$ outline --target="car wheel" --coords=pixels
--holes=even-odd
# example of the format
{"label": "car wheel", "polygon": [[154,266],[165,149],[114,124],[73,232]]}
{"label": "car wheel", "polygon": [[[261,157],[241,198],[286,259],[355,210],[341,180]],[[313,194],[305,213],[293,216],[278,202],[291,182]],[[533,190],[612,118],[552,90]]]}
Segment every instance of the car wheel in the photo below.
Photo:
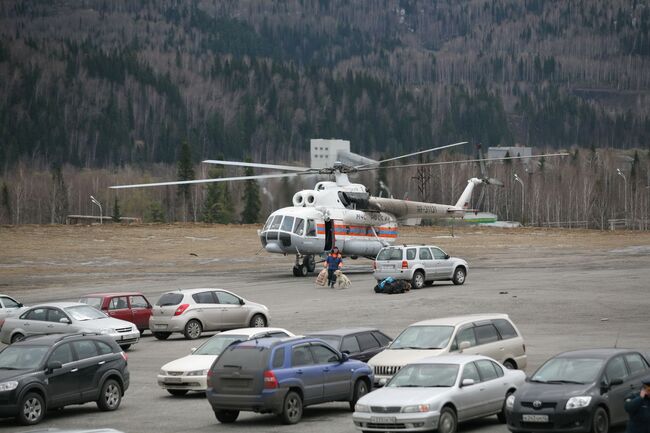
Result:
{"label": "car wheel", "polygon": [[24,425],[33,425],[39,423],[43,418],[45,414],[45,405],[43,397],[36,393],[27,393],[20,402],[18,416],[17,418],[20,423]]}
{"label": "car wheel", "polygon": [[455,412],[449,407],[442,408],[439,418],[438,431],[440,433],[455,433],[457,428],[457,420]]}
{"label": "car wheel", "polygon": [[201,335],[202,331],[202,325],[198,320],[192,319],[185,324],[184,331],[184,335],[186,339],[192,340],[196,339]]}
{"label": "car wheel", "polygon": [[172,333],[166,332],[153,332],[154,337],[159,340],[164,340],[168,339],[171,334]]}
{"label": "car wheel", "polygon": [[505,398],[502,405],[502,411],[497,414],[497,418],[499,422],[504,424],[507,422],[506,415],[506,402],[509,396],[512,395],[512,392],[508,392],[505,396]]}
{"label": "car wheel", "polygon": [[125,345],[120,345],[120,347],[123,351],[127,351],[131,346],[131,344],[123,344]]}
{"label": "car wheel", "polygon": [[609,429],[609,420],[608,415],[605,409],[599,406],[594,413],[592,420],[592,424],[591,431],[593,433],[608,433]]}
{"label": "car wheel", "polygon": [[119,406],[121,402],[122,395],[122,391],[121,387],[117,381],[113,379],[109,379],[104,382],[101,388],[99,399],[97,401],[97,405],[101,411],[111,411],[116,410]]}
{"label": "car wheel", "polygon": [[188,390],[178,389],[167,389],[167,392],[172,395],[175,396],[183,396],[188,393]]}
{"label": "car wheel", "polygon": [[412,287],[415,289],[420,289],[424,287],[425,285],[425,280],[424,273],[421,271],[416,271],[413,276],[412,279]]}
{"label": "car wheel", "polygon": [[302,399],[299,394],[294,391],[289,391],[285,397],[282,408],[281,418],[284,424],[295,424],[301,420],[303,409],[303,404]]}
{"label": "car wheel", "polygon": [[365,380],[361,379],[358,379],[355,384],[354,389],[353,395],[353,399],[349,402],[351,411],[354,411],[357,401],[362,397],[368,393],[368,386]]}
{"label": "car wheel", "polygon": [[216,417],[219,422],[226,424],[235,422],[238,417],[239,413],[239,411],[235,410],[215,410],[214,412]]}
{"label": "car wheel", "polygon": [[250,327],[266,327],[267,323],[265,317],[261,314],[255,314],[252,318],[250,322]]}
{"label": "car wheel", "polygon": [[508,359],[503,362],[503,366],[511,370],[517,369],[517,367],[516,363],[512,360]]}
{"label": "car wheel", "polygon": [[11,342],[12,344],[16,342],[20,341],[24,339],[24,335],[20,333],[15,333],[11,338]]}
{"label": "car wheel", "polygon": [[455,285],[460,285],[464,284],[466,275],[466,273],[464,269],[459,267],[454,271],[453,280],[452,280]]}

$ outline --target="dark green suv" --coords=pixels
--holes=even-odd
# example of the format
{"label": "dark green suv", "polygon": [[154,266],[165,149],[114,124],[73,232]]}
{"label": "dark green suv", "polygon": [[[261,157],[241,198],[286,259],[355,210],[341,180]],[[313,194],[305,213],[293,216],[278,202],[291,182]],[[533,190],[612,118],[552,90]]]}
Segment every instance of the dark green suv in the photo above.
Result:
{"label": "dark green suv", "polygon": [[44,417],[46,410],[73,404],[81,404],[94,401],[102,411],[111,411],[118,408],[125,391],[129,385],[129,373],[127,367],[127,356],[111,337],[93,334],[54,334],[41,336],[29,337],[7,347],[0,352],[0,417],[14,417],[22,424],[30,425],[39,423]]}

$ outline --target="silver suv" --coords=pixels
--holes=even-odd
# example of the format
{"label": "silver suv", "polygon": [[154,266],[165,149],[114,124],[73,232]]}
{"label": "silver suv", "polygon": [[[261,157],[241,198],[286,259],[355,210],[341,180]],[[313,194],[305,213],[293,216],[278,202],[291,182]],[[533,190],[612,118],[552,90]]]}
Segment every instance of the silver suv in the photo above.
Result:
{"label": "silver suv", "polygon": [[206,288],[171,291],[162,295],[153,308],[149,323],[149,328],[157,339],[165,340],[174,332],[182,332],[187,339],[197,339],[203,331],[213,331],[249,327],[266,327],[271,319],[267,306],[249,301],[231,292],[222,289]]}
{"label": "silver suv", "polygon": [[465,281],[469,269],[468,264],[465,260],[450,256],[437,246],[412,245],[384,247],[380,250],[374,263],[374,277],[379,281],[389,277],[402,280],[410,280],[413,288],[419,289],[438,280],[450,280],[457,285],[462,285]]}

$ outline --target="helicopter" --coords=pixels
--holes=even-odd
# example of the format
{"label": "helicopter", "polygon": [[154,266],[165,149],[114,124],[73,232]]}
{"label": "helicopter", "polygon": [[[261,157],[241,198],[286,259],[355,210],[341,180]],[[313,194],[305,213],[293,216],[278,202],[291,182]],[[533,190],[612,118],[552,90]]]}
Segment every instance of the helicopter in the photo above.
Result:
{"label": "helicopter", "polygon": [[[324,175],[333,176],[334,180],[318,181],[313,189],[300,190],[294,194],[291,206],[272,211],[258,235],[262,246],[267,252],[295,256],[293,276],[305,277],[316,269],[316,257],[321,257],[336,246],[342,255],[354,259],[361,257],[374,259],[381,248],[394,244],[398,236],[398,225],[411,225],[412,221],[424,218],[461,218],[470,210],[470,200],[475,187],[481,184],[503,186],[498,180],[486,177],[469,179],[465,188],[455,204],[440,204],[397,199],[371,195],[365,185],[350,182],[349,175],[378,169],[384,163],[462,145],[468,143],[464,141],[369,163],[352,166],[337,161],[331,167],[319,168],[219,160],[204,160],[202,163],[268,169],[286,172],[269,174],[128,185],[111,186],[112,189],[147,187],[261,179],[294,177],[308,175]],[[435,162],[386,166],[390,169],[463,162],[482,162],[491,160],[480,157],[474,160]],[[520,157],[506,157],[496,160],[515,159]]]}

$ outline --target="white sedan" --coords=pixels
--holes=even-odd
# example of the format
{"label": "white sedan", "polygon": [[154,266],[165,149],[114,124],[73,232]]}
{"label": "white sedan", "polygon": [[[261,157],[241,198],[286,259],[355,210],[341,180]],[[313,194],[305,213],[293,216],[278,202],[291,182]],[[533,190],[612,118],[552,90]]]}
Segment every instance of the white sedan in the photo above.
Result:
{"label": "white sedan", "polygon": [[216,334],[199,347],[192,350],[191,354],[163,365],[157,377],[158,385],[173,395],[178,396],[184,395],[189,391],[195,391],[204,392],[207,387],[207,373],[213,363],[227,346],[237,341],[242,341],[260,338],[274,337],[281,338],[294,336],[294,334],[282,328],[258,327],[229,330]]}
{"label": "white sedan", "polygon": [[501,422],[505,422],[504,404],[507,397],[525,383],[525,373],[518,370],[509,370],[489,357],[474,355],[452,355],[425,358],[407,365],[394,375],[386,386],[370,393],[358,400],[353,417],[354,426],[364,432],[383,431],[425,431],[436,430],[440,433],[455,433],[459,422],[496,414]]}

